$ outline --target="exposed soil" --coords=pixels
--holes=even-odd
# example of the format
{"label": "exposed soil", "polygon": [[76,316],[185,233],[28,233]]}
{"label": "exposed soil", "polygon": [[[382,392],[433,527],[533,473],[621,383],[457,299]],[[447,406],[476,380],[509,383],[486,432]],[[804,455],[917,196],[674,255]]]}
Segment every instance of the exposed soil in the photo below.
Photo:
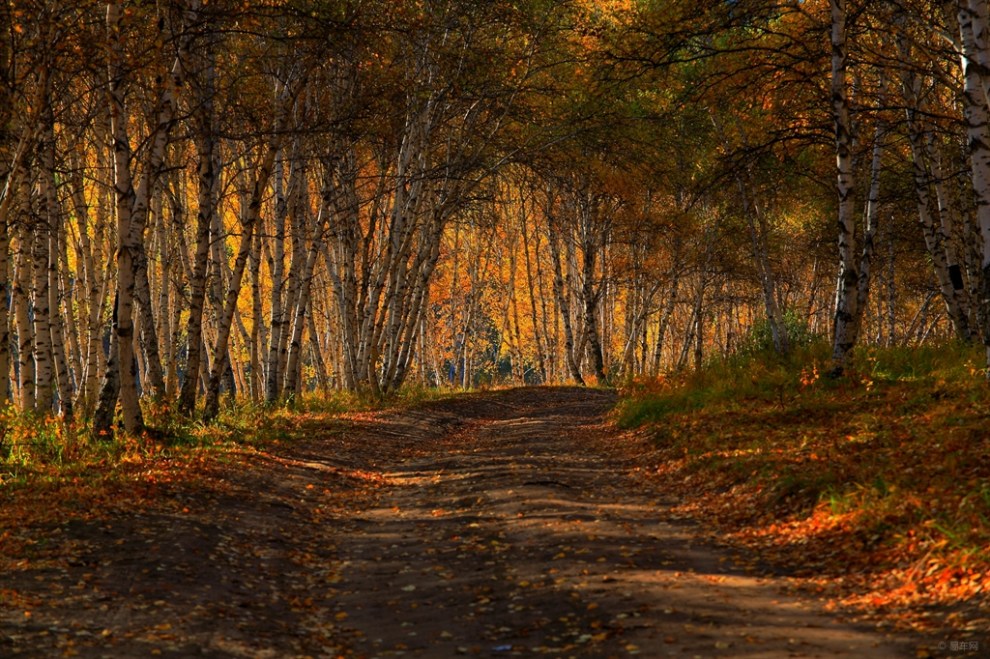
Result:
{"label": "exposed soil", "polygon": [[65,520],[60,525],[29,529],[34,554],[0,580],[0,657],[82,656],[87,657],[261,657],[524,656],[535,654],[582,657],[730,656],[734,657],[913,656],[920,641],[851,625],[823,612],[822,602],[793,594],[786,576],[766,574],[750,561],[693,541],[696,528],[674,517],[651,483],[635,473],[637,446],[603,420],[615,397],[609,392],[566,388],[533,388],[464,396],[407,410],[310,430],[308,439],[188,484],[172,484],[152,505],[94,520]]}

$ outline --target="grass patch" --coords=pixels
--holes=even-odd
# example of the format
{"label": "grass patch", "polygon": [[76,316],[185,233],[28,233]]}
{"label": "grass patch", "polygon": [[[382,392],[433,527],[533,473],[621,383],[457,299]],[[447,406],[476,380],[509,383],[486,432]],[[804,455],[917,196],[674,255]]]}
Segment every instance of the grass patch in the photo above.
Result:
{"label": "grass patch", "polygon": [[618,425],[641,429],[652,438],[660,453],[659,477],[683,504],[683,509],[702,519],[721,536],[755,549],[766,559],[788,566],[823,588],[836,591],[838,599],[875,611],[900,610],[913,625],[925,626],[934,614],[924,606],[938,603],[990,608],[990,434],[990,389],[984,380],[981,349],[957,344],[891,349],[866,348],[856,354],[847,377],[835,381],[821,376],[828,364],[827,345],[802,346],[788,360],[760,352],[706,366],[701,372],[630,384],[614,414]]}
{"label": "grass patch", "polygon": [[279,445],[320,434],[344,433],[356,416],[378,410],[399,408],[451,395],[455,392],[407,388],[383,400],[347,392],[336,392],[329,395],[306,394],[282,406],[258,404],[246,399],[225,402],[217,419],[207,423],[180,415],[173,405],[160,401],[142,400],[146,430],[136,437],[117,432],[111,442],[93,437],[86,419],[65,420],[22,413],[10,406],[0,409],[0,556],[12,536],[3,530],[56,522],[71,517],[101,516],[121,507],[139,506],[159,496],[161,487],[179,481],[190,483],[233,462],[244,461]]}

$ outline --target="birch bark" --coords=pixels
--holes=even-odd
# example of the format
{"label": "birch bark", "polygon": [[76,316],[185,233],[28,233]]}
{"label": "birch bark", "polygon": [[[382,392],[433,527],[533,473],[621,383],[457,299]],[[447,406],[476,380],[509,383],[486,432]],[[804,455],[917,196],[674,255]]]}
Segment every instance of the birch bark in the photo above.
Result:
{"label": "birch bark", "polygon": [[267,360],[266,393],[265,400],[270,402],[277,400],[283,375],[280,360],[281,334],[285,325],[284,318],[283,300],[285,252],[285,230],[288,211],[286,198],[283,189],[284,183],[283,162],[280,157],[275,163],[273,184],[275,196],[274,223],[274,243],[272,257],[268,267],[271,273],[271,292],[270,341]]}
{"label": "birch bark", "polygon": [[306,75],[301,75],[290,84],[283,84],[278,91],[278,105],[271,138],[260,160],[252,189],[251,200],[242,230],[242,236],[231,274],[212,352],[213,358],[208,380],[204,404],[204,419],[210,420],[216,417],[219,411],[219,399],[221,379],[225,371],[225,358],[245,267],[251,252],[256,229],[261,217],[262,204],[273,169],[277,154],[280,150],[287,118],[306,80]]}
{"label": "birch bark", "polygon": [[289,399],[301,393],[301,389],[298,372],[302,362],[300,354],[303,348],[303,334],[306,318],[310,305],[311,292],[317,260],[320,251],[319,246],[325,241],[325,227],[329,210],[328,204],[324,202],[317,218],[315,230],[311,238],[311,246],[305,253],[305,262],[300,278],[298,296],[292,320],[292,330],[288,345],[288,353],[286,363],[286,375],[282,392],[283,397]]}
{"label": "birch bark", "polygon": [[564,358],[569,376],[579,384],[583,386],[585,382],[581,373],[579,365],[575,357],[575,343],[571,317],[569,295],[563,273],[563,267],[558,233],[555,220],[548,216],[549,238],[548,243],[551,255],[553,270],[553,286],[562,321],[564,336]]}
{"label": "birch bark", "polygon": [[871,163],[870,182],[865,210],[866,224],[863,234],[861,252],[859,256],[858,279],[856,290],[856,302],[855,333],[859,335],[868,302],[871,283],[871,268],[880,208],[880,179],[882,160],[883,141],[885,132],[882,122],[878,120],[874,138]]}
{"label": "birch bark", "polygon": [[23,225],[18,233],[18,244],[15,254],[13,300],[14,319],[17,332],[17,385],[19,406],[22,411],[32,411],[36,407],[35,384],[35,363],[33,357],[33,333],[29,310],[29,299],[31,287],[31,234]]}
{"label": "birch bark", "polygon": [[[901,75],[902,89],[907,103],[906,114],[908,135],[912,158],[912,172],[917,203],[917,211],[927,249],[932,261],[937,283],[957,337],[965,341],[971,340],[968,313],[963,302],[965,287],[952,244],[953,237],[947,228],[951,226],[950,211],[944,200],[944,193],[936,193],[936,199],[932,199],[931,190],[941,188],[940,177],[935,175],[930,131],[924,126],[920,104],[920,81],[913,71],[905,69]],[[905,40],[899,39],[899,49],[902,57],[908,55]],[[936,216],[943,218],[942,222],[936,223]]]}
{"label": "birch bark", "polygon": [[592,367],[599,385],[608,381],[604,367],[604,358],[598,323],[598,308],[601,295],[601,287],[595,285],[598,281],[597,258],[604,242],[604,233],[607,229],[602,218],[598,217],[596,211],[598,201],[590,197],[583,200],[579,207],[582,243],[582,266],[581,270],[582,282],[581,294],[583,306],[584,332],[588,340]]}
{"label": "birch bark", "polygon": [[831,96],[835,141],[838,203],[837,222],[840,274],[837,283],[833,328],[832,374],[841,375],[847,363],[857,339],[858,291],[859,276],[854,211],[854,197],[855,183],[853,167],[853,128],[849,108],[847,84],[847,60],[846,26],[847,22],[846,0],[830,0],[832,53],[831,60]]}
{"label": "birch bark", "polygon": [[548,382],[548,371],[544,345],[546,333],[544,310],[544,323],[542,332],[538,321],[537,304],[538,292],[535,285],[533,267],[531,257],[539,260],[539,253],[538,232],[536,236],[536,243],[532,249],[535,253],[531,255],[528,216],[521,206],[519,221],[520,225],[519,230],[522,236],[523,246],[523,256],[525,263],[527,290],[530,304],[529,309],[536,347],[539,372],[541,384]]}
{"label": "birch bark", "polygon": [[[176,116],[176,90],[182,85],[181,50],[184,40],[180,40],[180,54],[163,80],[152,131],[148,141],[148,155],[140,181],[135,187],[132,173],[133,155],[128,128],[128,114],[126,104],[126,88],[129,82],[128,61],[123,40],[122,8],[119,0],[107,2],[107,32],[109,56],[109,82],[107,90],[113,151],[115,206],[117,217],[117,313],[113,336],[118,345],[118,378],[105,378],[104,387],[118,386],[123,425],[126,432],[134,434],[144,426],[140,405],[134,344],[134,321],[135,303],[142,302],[143,325],[147,360],[158,362],[150,368],[156,373],[154,386],[164,388],[164,383],[155,334],[155,325],[150,306],[150,294],[147,289],[147,262],[144,247],[144,235],[149,208],[150,195],[163,164],[170,132]],[[97,418],[104,424],[112,419],[112,410],[98,410]],[[106,434],[111,428],[94,426],[96,434]],[[101,402],[115,398],[109,391],[101,394]]]}
{"label": "birch bark", "polygon": [[[961,57],[963,76],[963,107],[966,126],[970,168],[975,198],[977,223],[982,248],[980,297],[979,304],[983,325],[983,338],[986,349],[987,377],[990,378],[990,126],[990,110],[988,106],[987,87],[988,77],[984,75],[985,67],[981,62],[986,56],[987,25],[981,20],[981,14],[985,14],[986,0],[959,0],[957,6],[960,31]],[[977,40],[978,34],[983,38],[983,44]]]}
{"label": "birch bark", "polygon": [[195,249],[189,281],[190,292],[189,313],[186,325],[187,351],[185,374],[179,394],[178,409],[188,416],[195,409],[200,373],[203,367],[203,329],[212,227],[215,223],[218,203],[218,174],[216,170],[217,152],[215,104],[216,91],[216,77],[214,45],[211,38],[195,56],[190,56],[187,67],[200,73],[191,79],[195,109],[193,114],[194,140],[197,156],[197,205]]}

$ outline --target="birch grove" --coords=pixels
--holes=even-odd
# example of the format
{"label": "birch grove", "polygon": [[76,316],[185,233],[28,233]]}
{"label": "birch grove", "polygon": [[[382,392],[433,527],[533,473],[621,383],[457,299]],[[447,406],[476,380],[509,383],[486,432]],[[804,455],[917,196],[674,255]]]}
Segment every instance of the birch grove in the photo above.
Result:
{"label": "birch grove", "polygon": [[14,1],[4,5],[0,48],[0,335],[2,398],[22,413],[78,418],[102,437],[157,425],[163,409],[210,420],[241,399],[278,406],[347,389],[385,397],[411,385],[465,387],[512,383],[619,384],[704,364],[709,359],[764,347],[783,354],[819,338],[830,343],[832,372],[840,374],[857,345],[932,340],[984,341],[990,361],[990,25],[985,0],[954,3],[755,2],[696,11],[684,0],[602,7],[583,2],[324,3],[308,12],[253,2]]}

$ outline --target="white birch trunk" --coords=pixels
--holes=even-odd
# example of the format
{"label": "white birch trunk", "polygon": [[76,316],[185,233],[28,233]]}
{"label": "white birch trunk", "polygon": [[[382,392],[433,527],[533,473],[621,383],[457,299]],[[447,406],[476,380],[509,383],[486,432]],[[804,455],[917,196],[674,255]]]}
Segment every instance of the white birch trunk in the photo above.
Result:
{"label": "white birch trunk", "polygon": [[[124,87],[126,80],[124,47],[122,42],[121,9],[119,2],[109,2],[107,10],[108,43],[111,56],[108,96],[114,157],[113,161],[118,250],[117,254],[118,286],[113,340],[117,345],[118,373],[106,378],[103,385],[106,395],[101,392],[102,409],[98,407],[93,429],[99,436],[110,433],[114,412],[111,401],[116,401],[119,395],[125,431],[136,434],[144,424],[138,399],[134,350],[134,327],[133,323],[135,250],[132,238],[132,218],[135,194],[131,173],[131,150],[127,127],[128,116],[126,111]],[[117,391],[111,396],[115,384]]]}
{"label": "white birch trunk", "polygon": [[274,167],[276,156],[281,147],[282,134],[288,116],[305,81],[305,76],[301,76],[290,85],[282,86],[279,95],[280,107],[276,108],[276,115],[271,140],[259,163],[253,186],[250,203],[242,230],[242,237],[231,275],[221,315],[218,321],[217,332],[212,353],[213,360],[208,379],[204,404],[204,419],[209,420],[215,418],[219,411],[220,382],[224,372],[229,339],[244,272],[255,236],[255,230],[261,219],[262,202]]}
{"label": "white birch trunk", "polygon": [[[986,89],[986,77],[980,74],[986,69],[980,64],[986,55],[986,25],[977,20],[978,13],[974,14],[970,0],[958,0],[958,16],[962,49],[961,58],[964,84],[963,93],[964,117],[966,125],[970,167],[976,206],[976,217],[982,246],[980,299],[979,304],[983,324],[983,339],[986,347],[987,377],[990,378],[990,305],[990,127],[990,109],[988,105]],[[984,42],[977,42],[977,31]],[[976,5],[984,4],[977,1]]]}
{"label": "white birch trunk", "polygon": [[833,326],[832,372],[837,375],[843,372],[857,339],[858,289],[859,278],[854,211],[854,196],[855,184],[853,168],[853,130],[847,95],[847,85],[846,0],[830,0],[832,59],[831,92],[835,137],[838,204],[838,239],[840,271],[837,285]]}
{"label": "white birch trunk", "polygon": [[559,242],[560,238],[556,226],[556,221],[548,216],[549,238],[548,243],[550,250],[553,269],[553,286],[563,325],[564,339],[564,359],[570,377],[582,386],[585,385],[575,353],[575,343],[572,325],[569,299],[570,295],[563,273],[563,267]]}
{"label": "white birch trunk", "polygon": [[[537,353],[537,362],[539,370],[541,384],[546,383],[549,375],[545,353],[544,340],[546,335],[545,316],[544,311],[544,323],[542,333],[538,322],[537,301],[538,292],[534,280],[534,270],[531,258],[528,225],[528,217],[521,203],[519,222],[523,245],[523,256],[525,263],[527,290],[529,299],[529,313],[534,335]],[[538,232],[536,232],[533,258],[539,261],[540,257],[539,253]],[[545,299],[541,303],[545,305]]]}
{"label": "white birch trunk", "polygon": [[33,330],[29,313],[29,298],[31,287],[31,256],[28,251],[31,245],[30,234],[22,228],[18,236],[18,246],[15,259],[13,298],[14,319],[17,331],[17,388],[19,408],[23,411],[33,411],[35,407],[35,363],[32,356],[34,343]]}
{"label": "white birch trunk", "polygon": [[[176,111],[176,91],[182,84],[180,57],[175,60],[159,97],[153,130],[149,138],[148,157],[141,179],[136,187],[132,176],[133,157],[128,130],[128,116],[125,101],[125,86],[129,82],[122,31],[122,11],[119,0],[107,3],[107,29],[110,54],[108,96],[110,111],[110,130],[113,141],[113,159],[118,248],[117,259],[118,281],[114,335],[118,345],[118,385],[124,431],[134,434],[143,427],[143,418],[140,406],[135,354],[134,313],[139,294],[143,299],[144,332],[154,335],[155,325],[150,306],[150,295],[147,291],[146,255],[144,249],[144,232],[148,217],[150,195],[165,158],[165,152]],[[105,405],[93,422],[98,435],[109,431],[114,412]],[[159,360],[156,337],[147,336],[145,343],[152,359]],[[156,388],[163,385],[160,360],[156,366]],[[103,387],[113,387],[114,379],[108,377]],[[101,396],[101,401],[110,401],[110,391]]]}
{"label": "white birch trunk", "polygon": [[320,252],[319,246],[325,242],[325,226],[329,212],[328,206],[324,203],[317,219],[317,224],[310,247],[306,254],[304,267],[300,277],[298,297],[292,320],[292,326],[291,337],[288,343],[288,353],[286,363],[286,373],[282,393],[283,398],[289,399],[301,393],[300,383],[297,374],[302,362],[301,357],[301,352],[304,346],[303,341],[303,332],[307,315],[310,305],[311,291],[318,256]]}
{"label": "white birch trunk", "polygon": [[607,230],[601,217],[595,212],[598,202],[589,198],[583,200],[579,207],[582,240],[581,295],[583,306],[584,333],[588,340],[592,367],[599,385],[608,381],[604,368],[604,358],[598,320],[598,308],[601,297],[601,291],[596,285],[598,275],[596,262],[599,250],[604,242],[603,232]]}
{"label": "white birch trunk", "polygon": [[9,227],[5,213],[0,212],[0,300],[4,301],[0,305],[0,406],[6,405],[11,398],[11,380],[8,375],[11,369],[10,354],[10,330],[9,307],[8,301],[11,297],[12,290],[10,276],[10,242]]}
{"label": "white birch trunk", "polygon": [[60,412],[67,418],[72,416],[73,383],[66,355],[66,344],[63,317],[72,317],[72,309],[67,307],[65,316],[61,313],[62,291],[59,274],[61,248],[64,238],[64,229],[62,213],[56,189],[54,116],[50,107],[45,113],[46,118],[39,162],[41,166],[39,195],[41,199],[41,225],[36,233],[36,254],[44,253],[46,270],[42,279],[37,272],[35,299],[37,323],[38,296],[44,296],[43,311],[47,318],[47,329],[42,332],[50,344],[42,349],[49,353],[51,378],[49,407],[45,408],[39,395],[39,408],[49,412],[54,401],[54,393],[58,395]]}
{"label": "white birch trunk", "polygon": [[880,178],[882,162],[883,142],[885,133],[882,123],[878,120],[874,138],[870,174],[870,182],[865,211],[865,228],[862,239],[862,246],[859,258],[856,311],[856,335],[859,335],[868,302],[871,285],[871,267],[873,255],[875,248],[875,238],[877,230],[880,206]]}
{"label": "white birch trunk", "polygon": [[[907,104],[907,128],[912,157],[914,186],[916,194],[918,215],[927,249],[932,261],[937,283],[957,337],[965,341],[970,340],[969,318],[961,297],[965,294],[960,267],[956,259],[952,243],[950,210],[945,202],[944,193],[937,193],[937,199],[931,200],[931,188],[941,189],[940,176],[933,171],[935,164],[932,160],[931,136],[920,117],[919,98],[920,82],[912,72],[905,70],[902,74],[902,86]],[[900,48],[902,57],[907,55],[906,45],[901,39]],[[943,218],[942,222],[936,223],[936,213]]]}
{"label": "white birch trunk", "polygon": [[279,397],[279,385],[283,376],[280,361],[281,334],[284,328],[285,312],[283,306],[283,301],[285,250],[285,229],[287,217],[287,203],[283,189],[284,180],[283,171],[283,163],[280,159],[275,162],[274,177],[275,203],[274,218],[274,242],[272,259],[270,263],[271,287],[270,343],[267,360],[266,401],[273,402]]}

